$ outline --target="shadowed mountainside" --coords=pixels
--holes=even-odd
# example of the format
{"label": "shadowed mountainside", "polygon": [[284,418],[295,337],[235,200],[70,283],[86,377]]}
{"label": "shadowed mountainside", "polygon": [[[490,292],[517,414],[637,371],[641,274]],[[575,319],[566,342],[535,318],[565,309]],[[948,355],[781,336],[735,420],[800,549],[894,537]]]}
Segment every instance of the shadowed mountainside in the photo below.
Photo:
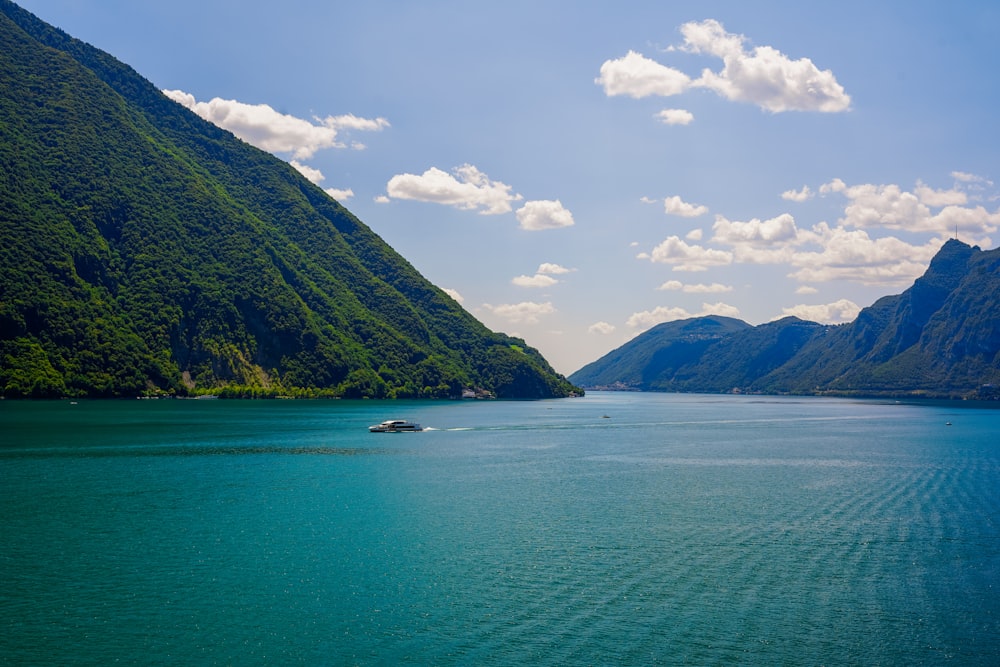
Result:
{"label": "shadowed mountainside", "polygon": [[902,294],[883,298],[861,312],[853,323],[830,327],[790,317],[753,327],[737,319],[708,317],[660,324],[568,377],[582,387],[661,391],[817,394],[996,398],[1000,375],[1000,250],[984,251],[952,239],[943,245],[923,276]]}

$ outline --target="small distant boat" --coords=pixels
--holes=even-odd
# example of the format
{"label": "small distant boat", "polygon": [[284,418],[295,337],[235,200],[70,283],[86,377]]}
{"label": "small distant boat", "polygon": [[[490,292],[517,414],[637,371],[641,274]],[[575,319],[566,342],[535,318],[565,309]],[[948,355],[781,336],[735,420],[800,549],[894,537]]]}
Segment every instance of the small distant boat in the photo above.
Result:
{"label": "small distant boat", "polygon": [[387,420],[380,423],[369,427],[369,432],[376,433],[418,432],[423,430],[421,425],[414,422],[403,420]]}

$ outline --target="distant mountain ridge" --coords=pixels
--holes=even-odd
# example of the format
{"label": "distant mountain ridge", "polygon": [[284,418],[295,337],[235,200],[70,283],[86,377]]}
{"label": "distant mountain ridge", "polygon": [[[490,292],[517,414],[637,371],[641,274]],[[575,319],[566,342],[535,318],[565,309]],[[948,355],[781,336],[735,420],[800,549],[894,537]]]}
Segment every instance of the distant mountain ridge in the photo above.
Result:
{"label": "distant mountain ridge", "polygon": [[569,380],[585,388],[694,392],[717,392],[997,398],[1000,384],[1000,250],[983,251],[952,238],[943,245],[922,277],[900,295],[884,297],[862,310],[853,323],[838,326],[822,325],[791,317],[753,327],[739,320],[713,316],[660,324],[569,376]]}
{"label": "distant mountain ridge", "polygon": [[522,340],[490,331],[440,289],[430,283],[368,227],[286,163],[243,142],[167,98],[126,64],[48,25],[8,0],[0,0],[0,396],[18,397],[174,395],[211,392],[242,396],[457,397],[469,392],[504,398],[565,397],[580,392]]}

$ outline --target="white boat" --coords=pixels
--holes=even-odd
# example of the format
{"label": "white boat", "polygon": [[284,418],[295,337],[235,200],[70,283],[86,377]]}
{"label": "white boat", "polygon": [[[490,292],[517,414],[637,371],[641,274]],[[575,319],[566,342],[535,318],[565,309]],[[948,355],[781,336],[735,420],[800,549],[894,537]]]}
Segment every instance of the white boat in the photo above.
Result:
{"label": "white boat", "polygon": [[419,432],[423,430],[422,426],[417,423],[404,420],[386,420],[379,424],[373,425],[369,427],[369,431],[373,433]]}

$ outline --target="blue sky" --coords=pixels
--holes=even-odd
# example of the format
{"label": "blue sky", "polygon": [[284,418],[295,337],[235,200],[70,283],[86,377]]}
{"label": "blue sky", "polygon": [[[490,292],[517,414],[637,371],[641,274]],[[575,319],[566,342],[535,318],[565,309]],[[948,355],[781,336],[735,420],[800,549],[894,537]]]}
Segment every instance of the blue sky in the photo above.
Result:
{"label": "blue sky", "polygon": [[846,322],[881,296],[899,293],[921,274],[942,242],[953,236],[991,250],[1000,228],[1000,85],[1000,2],[813,2],[364,2],[189,0],[20,0],[20,4],[51,24],[114,55],[191,109],[291,163],[339,200],[423,273],[492,329],[524,337],[562,373],[571,373],[661,321],[714,313],[758,324],[790,314],[821,322]]}

